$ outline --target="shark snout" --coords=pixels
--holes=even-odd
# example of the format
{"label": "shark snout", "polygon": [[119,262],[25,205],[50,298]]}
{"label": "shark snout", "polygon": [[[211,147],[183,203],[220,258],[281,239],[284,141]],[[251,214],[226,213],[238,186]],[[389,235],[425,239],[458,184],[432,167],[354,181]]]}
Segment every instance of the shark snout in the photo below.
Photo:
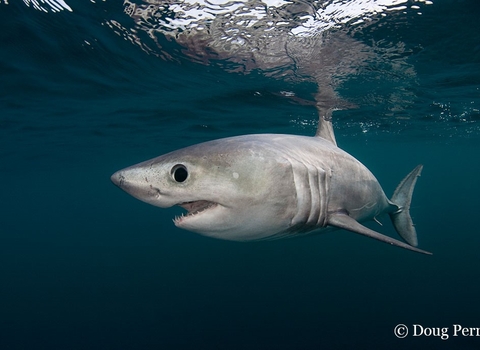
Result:
{"label": "shark snout", "polygon": [[111,181],[117,186],[121,188],[122,188],[122,183],[124,179],[124,177],[122,173],[122,171],[117,171],[110,177]]}
{"label": "shark snout", "polygon": [[128,169],[124,169],[114,173],[110,178],[113,183],[120,188],[131,195],[142,200],[147,196],[148,196],[149,188],[146,183],[139,178],[135,173]]}
{"label": "shark snout", "polygon": [[120,183],[122,182],[122,177],[119,170],[116,173],[111,176],[110,175],[110,179],[113,183],[119,187],[120,187]]}
{"label": "shark snout", "polygon": [[165,204],[163,203],[162,196],[160,189],[155,186],[155,184],[150,183],[147,177],[138,169],[132,167],[120,170],[114,173],[110,178],[113,183],[127,193],[140,200],[153,205],[163,207],[168,207],[177,203],[170,204],[172,203]]}
{"label": "shark snout", "polygon": [[111,177],[111,181],[117,186],[126,192],[132,195],[137,198],[142,199],[147,196],[150,191],[152,187],[148,183],[135,169],[127,168],[118,171],[114,173]]}

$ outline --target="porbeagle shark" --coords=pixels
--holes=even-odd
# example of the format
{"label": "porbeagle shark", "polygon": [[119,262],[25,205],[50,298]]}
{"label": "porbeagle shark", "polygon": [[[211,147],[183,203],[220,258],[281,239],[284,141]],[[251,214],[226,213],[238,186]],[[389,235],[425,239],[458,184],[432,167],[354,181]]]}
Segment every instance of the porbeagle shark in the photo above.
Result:
{"label": "porbeagle shark", "polygon": [[[110,179],[119,187],[137,199],[159,207],[166,208],[178,205],[188,212],[174,219],[174,223],[177,227],[211,237],[235,241],[250,241],[291,237],[342,229],[373,238],[386,243],[424,254],[432,254],[416,247],[418,243],[416,231],[409,212],[413,190],[423,166],[419,165],[401,181],[390,200],[386,196],[377,179],[363,164],[337,146],[331,121],[331,110],[319,109],[319,124],[315,137],[277,134],[259,134],[230,137],[193,145],[126,168],[113,174]],[[372,220],[385,213],[389,215],[397,232],[407,243],[389,237],[363,226],[360,222]]]}

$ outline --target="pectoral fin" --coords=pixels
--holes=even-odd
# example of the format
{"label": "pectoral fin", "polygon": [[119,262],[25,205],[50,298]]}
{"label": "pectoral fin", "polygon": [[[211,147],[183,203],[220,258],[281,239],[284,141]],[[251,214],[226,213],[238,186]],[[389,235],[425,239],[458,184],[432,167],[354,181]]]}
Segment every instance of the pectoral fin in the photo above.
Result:
{"label": "pectoral fin", "polygon": [[390,237],[383,235],[368,228],[362,225],[352,218],[345,213],[334,213],[329,215],[327,221],[329,225],[356,233],[364,235],[368,237],[376,239],[383,242],[423,254],[432,255],[432,253],[416,248],[405,243],[394,239]]}

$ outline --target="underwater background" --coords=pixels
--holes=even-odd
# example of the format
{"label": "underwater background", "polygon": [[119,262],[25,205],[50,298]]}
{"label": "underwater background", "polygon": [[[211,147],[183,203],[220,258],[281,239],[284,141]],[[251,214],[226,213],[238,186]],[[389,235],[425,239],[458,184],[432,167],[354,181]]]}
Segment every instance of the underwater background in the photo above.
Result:
{"label": "underwater background", "polygon": [[[243,63],[223,57],[201,61],[161,30],[161,20],[150,27],[130,14],[131,3],[112,1],[2,1],[0,9],[0,349],[468,349],[480,349],[480,279],[480,235],[478,210],[480,193],[480,4],[477,0],[390,1],[389,5],[347,21],[337,14],[354,2],[323,1],[340,8],[324,16],[336,19],[335,25],[321,30],[341,32],[362,46],[355,60],[338,62],[330,84],[349,107],[333,112],[337,144],[369,167],[390,196],[401,179],[419,163],[425,167],[416,187],[411,209],[421,248],[434,253],[428,257],[344,231],[287,240],[252,243],[240,243],[211,239],[176,228],[171,221],[182,209],[160,209],[135,200],[110,183],[110,175],[121,168],[202,141],[250,133],[276,133],[314,135],[318,116],[313,101],[317,89],[315,80],[285,74],[291,68],[279,67],[274,74],[264,69],[237,69]],[[398,239],[387,217],[381,226],[369,222],[368,226]],[[393,333],[399,323],[410,331],[403,340]],[[454,335],[455,325],[474,329]],[[366,9],[369,1],[356,1]]]}

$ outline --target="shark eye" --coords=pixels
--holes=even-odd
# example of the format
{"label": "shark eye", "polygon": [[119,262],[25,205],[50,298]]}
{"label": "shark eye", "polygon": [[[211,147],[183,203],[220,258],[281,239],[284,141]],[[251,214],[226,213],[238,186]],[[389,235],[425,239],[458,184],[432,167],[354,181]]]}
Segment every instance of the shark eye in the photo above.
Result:
{"label": "shark eye", "polygon": [[171,174],[173,178],[176,182],[180,183],[184,182],[187,178],[188,177],[188,173],[187,169],[184,165],[180,164],[174,165],[171,171]]}

